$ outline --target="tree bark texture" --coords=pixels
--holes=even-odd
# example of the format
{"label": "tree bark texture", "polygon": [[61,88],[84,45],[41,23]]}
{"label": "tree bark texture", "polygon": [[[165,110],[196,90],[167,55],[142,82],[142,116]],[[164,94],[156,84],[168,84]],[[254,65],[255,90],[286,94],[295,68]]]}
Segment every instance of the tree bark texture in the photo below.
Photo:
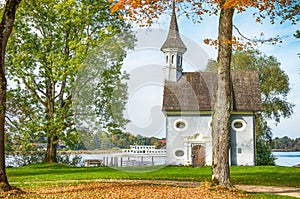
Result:
{"label": "tree bark texture", "polygon": [[7,81],[5,75],[5,60],[6,48],[8,40],[13,28],[15,17],[16,11],[19,4],[22,0],[6,0],[5,9],[2,18],[0,26],[0,46],[1,44],[0,51],[1,49],[0,56],[0,65],[1,63],[0,70],[0,191],[6,191],[10,189],[10,186],[7,179],[5,165],[5,124],[6,102],[6,97]]}
{"label": "tree bark texture", "polygon": [[[67,114],[70,108],[72,99],[72,94],[64,98],[65,91],[66,79],[62,81],[61,87],[57,102],[58,106],[55,106],[55,90],[56,86],[55,82],[52,78],[48,77],[45,81],[46,87],[46,100],[44,104],[45,107],[46,119],[48,121],[45,127],[47,138],[48,139],[47,144],[47,148],[44,160],[44,162],[57,162],[57,146],[59,139],[59,135],[68,127],[74,125],[74,122],[67,122],[66,119],[68,116]],[[56,123],[55,120],[61,121]]]}
{"label": "tree bark texture", "polygon": [[230,72],[230,66],[232,50],[232,21],[234,12],[234,8],[228,8],[224,9],[221,9],[219,20],[218,41],[219,41],[218,50],[217,90],[212,123],[212,148],[213,146],[212,175],[213,184],[227,186],[231,186],[230,179],[229,159],[230,139],[230,121],[232,98],[232,91]]}
{"label": "tree bark texture", "polygon": [[[47,148],[44,161],[49,163],[53,162],[57,162],[56,151],[57,144],[58,140],[58,135],[57,137],[56,133],[58,129],[58,126],[53,124],[54,118],[54,114],[55,108],[54,104],[55,96],[55,82],[49,77],[47,77],[45,81],[46,83],[46,106],[45,108],[47,124],[45,130],[46,128],[46,133],[48,136]],[[52,68],[48,69],[51,70],[51,69]]]}
{"label": "tree bark texture", "polygon": [[49,163],[53,162],[57,162],[57,153],[56,155],[57,149],[58,138],[57,136],[49,135],[48,138],[47,149],[44,161]]}

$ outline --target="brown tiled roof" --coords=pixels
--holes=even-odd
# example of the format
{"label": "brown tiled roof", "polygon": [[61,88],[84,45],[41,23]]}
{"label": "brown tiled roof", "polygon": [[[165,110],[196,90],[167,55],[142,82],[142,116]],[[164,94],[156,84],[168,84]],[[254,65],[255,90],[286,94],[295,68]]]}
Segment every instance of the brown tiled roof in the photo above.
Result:
{"label": "brown tiled roof", "polygon": [[[213,110],[216,92],[217,80],[216,73],[204,72],[189,72],[184,74],[177,82],[165,82],[163,102],[163,111],[209,111]],[[257,71],[245,70],[241,71],[231,71],[232,80],[233,84],[233,111],[259,111],[262,109],[261,100],[261,95],[259,83],[259,79]]]}

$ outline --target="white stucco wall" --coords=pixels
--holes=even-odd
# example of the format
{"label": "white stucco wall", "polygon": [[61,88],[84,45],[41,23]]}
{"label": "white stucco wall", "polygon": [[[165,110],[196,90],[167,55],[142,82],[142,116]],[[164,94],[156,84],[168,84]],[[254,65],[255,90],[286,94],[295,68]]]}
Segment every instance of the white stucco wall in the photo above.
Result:
{"label": "white stucco wall", "polygon": [[255,150],[254,141],[255,138],[253,134],[254,133],[253,128],[254,130],[253,116],[251,115],[232,115],[231,120],[231,122],[235,120],[236,119],[241,119],[245,122],[246,126],[244,130],[238,131],[234,130],[231,124],[231,145],[234,149],[231,149],[230,153],[232,157],[236,156],[236,158],[231,158],[231,165],[246,165],[244,166],[251,165],[251,166],[255,165],[255,158],[254,154]]}
{"label": "white stucco wall", "polygon": [[[193,144],[198,144],[205,145],[206,151],[206,158],[207,164],[211,164],[211,139],[210,126],[209,126],[211,119],[211,115],[194,115],[192,116],[168,116],[166,120],[167,124],[166,123],[167,129],[166,127],[167,133],[167,156],[166,163],[172,165],[187,165],[192,163],[191,152],[191,148]],[[186,127],[180,130],[175,127],[176,121],[182,121],[186,123]],[[178,157],[174,154],[177,150],[181,150],[185,153],[182,157]]]}
{"label": "white stucco wall", "polygon": [[[210,125],[211,119],[211,115],[203,115],[193,115],[173,116],[169,115],[166,120],[167,142],[167,153],[166,164],[171,165],[188,165],[192,164],[191,151],[192,146],[195,145],[200,144],[205,147],[206,165],[211,165],[212,161],[212,154],[211,129]],[[253,124],[253,115],[232,115],[231,121],[234,121],[236,119],[240,119],[245,122],[246,126],[242,131],[236,131],[231,127],[231,149],[230,153],[232,165],[255,165],[254,149]],[[185,123],[185,127],[181,129],[176,128],[175,125],[176,121],[181,121]],[[174,152],[181,150],[184,152],[183,156],[177,157]]]}

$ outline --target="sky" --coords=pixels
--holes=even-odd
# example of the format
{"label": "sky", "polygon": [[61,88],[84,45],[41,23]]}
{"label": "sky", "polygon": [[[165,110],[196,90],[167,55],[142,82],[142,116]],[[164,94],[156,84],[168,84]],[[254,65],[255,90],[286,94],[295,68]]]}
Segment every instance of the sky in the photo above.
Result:
{"label": "sky", "polygon": [[[123,69],[127,71],[130,75],[130,79],[128,83],[129,89],[129,95],[125,115],[131,121],[127,126],[127,131],[146,136],[165,137],[165,122],[163,113],[161,112],[162,104],[163,73],[162,69],[164,62],[164,56],[160,49],[167,36],[170,18],[168,14],[162,15],[158,23],[149,28],[140,28],[136,27],[138,41],[135,50],[128,52],[128,55],[124,62]],[[299,25],[292,25],[288,22],[283,24],[278,24],[272,25],[267,22],[260,24],[256,23],[251,12],[235,15],[234,20],[234,25],[238,27],[241,33],[249,38],[260,37],[261,33],[267,38],[273,37],[278,35],[283,36],[283,43],[275,45],[263,44],[255,47],[267,55],[276,57],[281,64],[281,67],[290,78],[291,91],[287,98],[289,102],[295,103],[293,116],[288,119],[282,119],[278,125],[273,121],[268,121],[273,133],[273,137],[279,137],[288,136],[292,138],[300,137],[300,128],[297,126],[300,121],[300,59],[297,53],[300,53],[300,39],[296,39],[293,35],[297,29],[300,29]],[[218,18],[205,16],[202,23],[195,23],[183,16],[179,16],[177,19],[182,40],[189,50],[184,54],[183,71],[193,71],[204,70],[208,59],[216,59],[217,55],[217,50],[213,47],[204,44],[203,40],[207,38],[217,39]]]}

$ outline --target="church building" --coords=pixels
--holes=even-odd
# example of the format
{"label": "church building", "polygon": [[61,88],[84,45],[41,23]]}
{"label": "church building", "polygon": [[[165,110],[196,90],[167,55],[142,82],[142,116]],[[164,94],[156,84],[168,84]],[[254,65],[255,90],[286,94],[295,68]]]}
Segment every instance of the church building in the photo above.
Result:
{"label": "church building", "polygon": [[[163,106],[162,110],[166,117],[166,128],[167,152],[166,165],[193,165],[196,167],[212,164],[212,147],[211,124],[217,85],[217,77],[215,73],[207,72],[184,72],[183,60],[183,56],[187,49],[180,36],[174,8],[173,10],[168,35],[166,40],[161,49],[165,56],[165,63],[163,68],[165,81],[163,99]],[[230,129],[231,133],[230,142],[230,165],[255,165],[255,112],[262,110],[261,99],[261,95],[259,83],[259,77],[257,71],[247,70],[241,71],[231,71],[231,76],[233,87],[233,99]]]}

